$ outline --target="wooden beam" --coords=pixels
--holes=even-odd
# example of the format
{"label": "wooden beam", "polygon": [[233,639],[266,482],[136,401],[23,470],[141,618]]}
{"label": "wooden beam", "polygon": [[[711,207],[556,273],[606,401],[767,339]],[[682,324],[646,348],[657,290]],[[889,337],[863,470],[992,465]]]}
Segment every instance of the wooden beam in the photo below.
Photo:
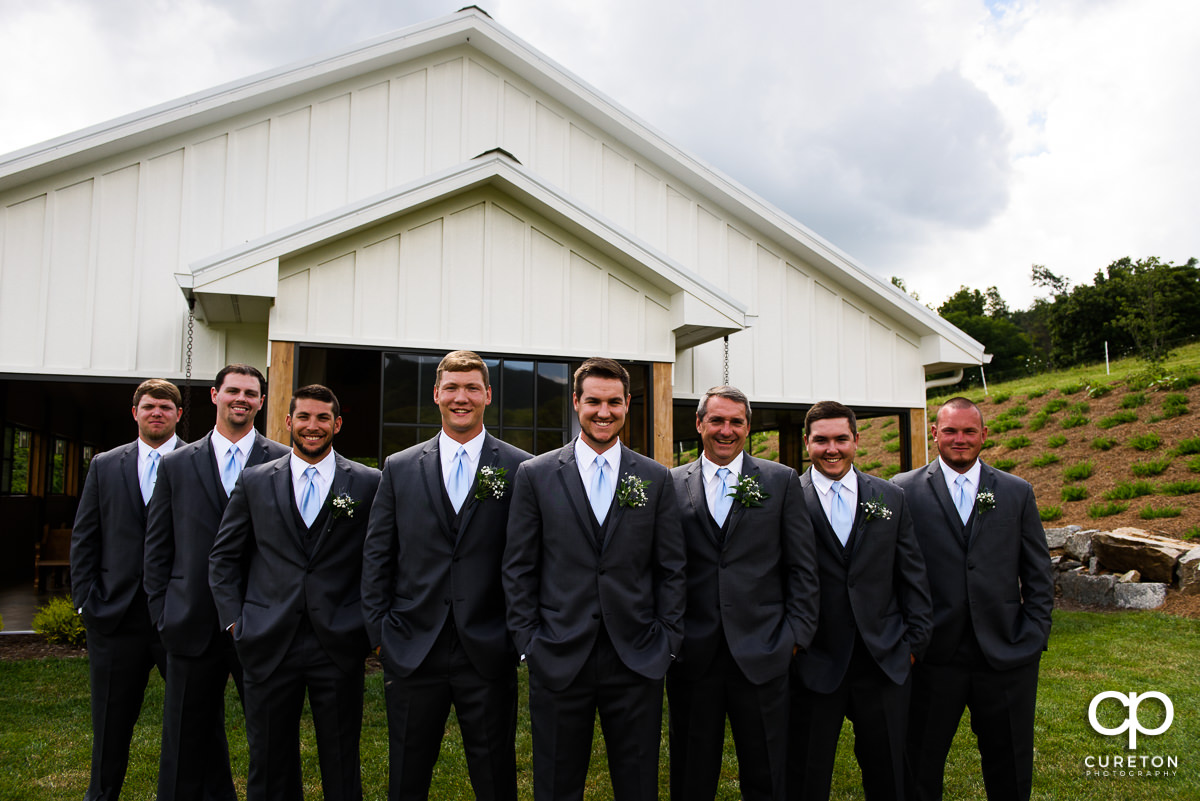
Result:
{"label": "wooden beam", "polygon": [[655,460],[668,467],[673,466],[673,384],[672,375],[673,363],[651,363],[653,423],[652,454]]}
{"label": "wooden beam", "polygon": [[925,407],[909,409],[910,425],[910,456],[912,468],[916,469],[926,465],[929,461],[927,436],[928,426]]}
{"label": "wooden beam", "polygon": [[266,406],[266,433],[269,439],[287,444],[289,440],[285,423],[295,379],[295,343],[286,341],[271,341],[270,346],[270,357],[268,369],[268,390]]}

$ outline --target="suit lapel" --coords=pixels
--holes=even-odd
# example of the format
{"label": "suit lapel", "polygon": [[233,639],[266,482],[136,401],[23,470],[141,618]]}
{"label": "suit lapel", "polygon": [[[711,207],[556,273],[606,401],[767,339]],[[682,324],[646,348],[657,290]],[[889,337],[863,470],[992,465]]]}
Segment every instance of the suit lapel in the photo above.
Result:
{"label": "suit lapel", "polygon": [[478,468],[462,507],[458,529],[458,542],[462,539],[463,535],[481,502],[475,497],[479,481],[479,477],[484,467],[497,467],[499,447],[498,441],[489,434],[485,434],[485,438],[480,455]]}
{"label": "suit lapel", "polygon": [[811,478],[811,467],[801,477],[801,482],[804,498],[811,520],[816,521],[816,528],[820,530],[826,546],[830,548],[840,557],[844,557],[844,548],[833,529],[822,506],[818,492]]}
{"label": "suit lapel", "polygon": [[[333,499],[342,494],[352,495],[351,490],[352,478],[349,462],[340,455],[335,452],[335,474],[324,505],[329,505]],[[313,549],[313,556],[318,554],[326,541],[329,534],[336,522],[335,510],[331,509],[319,534]]]}
{"label": "suit lapel", "polygon": [[617,529],[625,512],[626,507],[620,504],[618,495],[622,481],[625,476],[634,476],[640,479],[640,476],[636,476],[633,457],[633,451],[621,444],[621,457],[617,474],[614,478],[615,484],[613,498],[605,522],[603,534],[602,551],[606,548]]}
{"label": "suit lapel", "polygon": [[439,436],[436,435],[423,447],[419,461],[419,467],[426,491],[428,502],[433,509],[443,534],[447,539],[453,542],[453,537],[443,498],[444,485],[441,467]]}
{"label": "suit lapel", "polygon": [[256,431],[252,433],[254,440],[243,469],[266,462],[269,457],[266,438],[261,436]]}
{"label": "suit lapel", "polygon": [[939,461],[935,460],[928,468],[925,477],[930,489],[938,500],[950,531],[954,533],[960,544],[964,545],[962,538],[959,534],[962,530],[962,524],[956,507],[948,491]]}
{"label": "suit lapel", "polygon": [[189,456],[196,474],[197,479],[215,507],[223,510],[227,503],[228,499],[219,478],[219,469],[216,462],[215,452],[211,444],[211,433],[195,444]]}
{"label": "suit lapel", "polygon": [[851,467],[857,479],[856,507],[851,535],[847,543],[851,560],[854,556],[865,538],[865,530],[868,522],[864,510],[868,492],[871,488],[871,479],[857,470],[857,468]]}
{"label": "suit lapel", "polygon": [[714,534],[714,527],[708,524],[709,517],[702,466],[701,461],[698,459],[691,464],[685,477],[685,484],[688,494],[688,501],[696,518],[701,522],[700,528],[710,540],[715,547],[720,548],[721,544]]}
{"label": "suit lapel", "polygon": [[559,453],[559,462],[558,475],[559,481],[574,511],[581,532],[585,535],[584,539],[596,550],[597,546],[592,531],[590,505],[575,458],[575,441],[571,440]]}
{"label": "suit lapel", "polygon": [[289,458],[276,465],[271,477],[271,484],[275,502],[286,527],[298,547],[304,552],[302,540],[303,534],[296,525],[293,510],[297,500],[294,496]]}
{"label": "suit lapel", "polygon": [[131,508],[140,509],[143,522],[145,522],[145,502],[142,497],[140,486],[140,477],[138,473],[138,461],[139,449],[138,442],[134,441],[131,445],[126,446],[123,450],[120,462],[120,471],[130,497]]}
{"label": "suit lapel", "polygon": [[981,527],[981,519],[983,514],[978,505],[978,494],[986,490],[991,491],[994,497],[996,484],[994,471],[988,466],[980,462],[981,466],[979,486],[976,491],[976,501],[969,519],[966,535],[966,544],[968,549],[972,546]]}
{"label": "suit lapel", "polygon": [[[730,542],[737,526],[745,514],[747,510],[740,501],[735,500],[730,508],[729,519],[724,540],[726,545]],[[744,476],[757,481],[761,472],[760,467],[750,455],[743,455],[743,472],[739,482]]]}

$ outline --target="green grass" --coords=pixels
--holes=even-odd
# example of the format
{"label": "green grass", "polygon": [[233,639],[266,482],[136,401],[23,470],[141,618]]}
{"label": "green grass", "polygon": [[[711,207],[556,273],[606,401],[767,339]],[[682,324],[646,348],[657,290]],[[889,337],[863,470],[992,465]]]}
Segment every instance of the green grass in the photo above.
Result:
{"label": "green grass", "polygon": [[1186,540],[1200,539],[1200,526],[1195,525],[1190,527],[1181,535],[1181,539]]}
{"label": "green grass", "polygon": [[1064,417],[1060,422],[1060,428],[1067,429],[1075,428],[1087,425],[1091,420],[1085,415],[1072,412],[1069,416]]}
{"label": "green grass", "polygon": [[1061,507],[1057,506],[1047,506],[1045,507],[1039,507],[1039,517],[1044,522],[1051,522],[1060,519],[1063,514]]}
{"label": "green grass", "polygon": [[898,453],[901,448],[901,443],[898,441],[883,442],[883,449],[888,453]]}
{"label": "green grass", "polygon": [[1011,393],[998,393],[992,396],[992,403],[998,405],[1005,403],[1011,397]]}
{"label": "green grass", "polygon": [[1021,421],[1017,419],[1008,417],[996,417],[988,426],[989,432],[995,434],[1000,434],[1005,433],[1011,430],[1022,428],[1025,424]]}
{"label": "green grass", "polygon": [[1042,409],[1048,414],[1054,414],[1063,409],[1067,408],[1071,403],[1064,398],[1053,398]]}
{"label": "green grass", "polygon": [[1188,468],[1190,472],[1196,473],[1200,473],[1200,455],[1194,456],[1188,460]]}
{"label": "green grass", "polygon": [[1129,503],[1115,502],[1107,502],[1102,504],[1094,504],[1088,507],[1087,513],[1089,517],[1096,518],[1111,516],[1125,511],[1129,508]]}
{"label": "green grass", "polygon": [[1186,395],[1181,393],[1171,393],[1164,397],[1161,409],[1161,413],[1164,418],[1171,418],[1181,416],[1188,413],[1188,399]]}
{"label": "green grass", "polygon": [[1036,432],[1044,428],[1050,419],[1050,417],[1043,409],[1029,419],[1026,425],[1026,429],[1031,432]]}
{"label": "green grass", "polygon": [[992,465],[996,468],[1003,471],[1009,472],[1019,464],[1019,460],[1006,458],[1004,459],[997,459],[992,462]]}
{"label": "green grass", "polygon": [[886,431],[882,433],[881,438],[882,442],[888,442],[896,439],[900,436],[900,432],[896,430]]}
{"label": "green grass", "polygon": [[1106,430],[1119,425],[1136,422],[1138,418],[1136,412],[1125,410],[1121,410],[1107,417],[1101,418],[1096,424],[1098,428]]}
{"label": "green grass", "polygon": [[1047,440],[1047,446],[1051,448],[1059,448],[1067,444],[1068,441],[1066,436],[1060,434],[1056,434],[1050,436]]}
{"label": "green grass", "polygon": [[858,465],[861,470],[865,472],[872,472],[882,466],[882,461],[876,460]]}
{"label": "green grass", "polygon": [[1134,482],[1122,482],[1103,494],[1103,498],[1110,501],[1127,500],[1154,494],[1155,488],[1151,481],[1136,481]]}
{"label": "green grass", "polygon": [[1010,450],[1015,450],[1027,447],[1032,444],[1031,440],[1027,437],[1023,435],[1019,435],[1008,439],[1003,442],[1004,446]]}
{"label": "green grass", "polygon": [[1160,459],[1143,462],[1138,462],[1131,465],[1130,470],[1135,477],[1151,477],[1159,475],[1165,471],[1170,465],[1172,460],[1169,456]]}
{"label": "green grass", "polygon": [[1127,444],[1137,450],[1142,451],[1149,451],[1157,449],[1162,446],[1162,440],[1161,436],[1154,432],[1139,435],[1131,438]]}
{"label": "green grass", "polygon": [[1179,517],[1183,511],[1178,507],[1164,506],[1166,507],[1156,507],[1148,506],[1139,511],[1139,516],[1141,519],[1148,520]]}
{"label": "green grass", "polygon": [[1036,467],[1043,467],[1060,462],[1060,457],[1056,454],[1046,453],[1034,458],[1031,462],[1031,466]]}
{"label": "green grass", "polygon": [[1163,483],[1159,488],[1159,492],[1164,495],[1171,496],[1176,496],[1200,493],[1200,481],[1194,480],[1184,480],[1180,481]]}
{"label": "green grass", "polygon": [[[1055,611],[1049,649],[1042,655],[1036,713],[1033,800],[1038,801],[1153,801],[1200,798],[1200,771],[1196,770],[1200,725],[1192,700],[1199,690],[1195,667],[1200,661],[1200,620],[1173,617],[1153,612],[1098,613]],[[0,751],[5,769],[0,772],[0,800],[51,801],[82,798],[87,786],[90,745],[87,666],[85,659],[0,662]],[[1176,712],[1172,726],[1160,736],[1139,738],[1140,753],[1179,755],[1178,775],[1150,780],[1085,776],[1087,756],[1126,754],[1125,736],[1100,736],[1087,722],[1088,705],[1097,693],[1114,688],[1124,692],[1158,690],[1173,699]],[[142,717],[136,726],[130,768],[122,798],[154,798],[163,683],[154,675]],[[387,735],[381,673],[367,677],[361,767],[366,800],[383,799],[387,777]],[[963,716],[947,762],[945,795],[946,799],[984,798],[977,749],[968,716]],[[454,800],[473,798],[466,772],[457,724],[451,715],[429,798]],[[853,727],[846,722],[837,748],[831,798],[837,801],[862,799],[861,776],[853,755]],[[244,798],[247,764],[243,716],[231,684],[226,696],[226,712],[235,781]],[[517,755],[520,799],[532,799],[526,672],[521,670]],[[320,799],[319,772],[312,728],[307,711],[301,733],[305,798]],[[612,797],[602,739],[597,728],[585,798],[590,801]],[[727,734],[717,799],[728,801],[739,798],[732,742]],[[1143,726],[1150,728],[1161,724],[1161,707],[1148,702],[1139,709]],[[664,711],[659,798],[667,798],[666,715]]]}
{"label": "green grass", "polygon": [[1082,381],[1074,381],[1060,387],[1060,392],[1064,395],[1073,395],[1085,389],[1086,383]]}
{"label": "green grass", "polygon": [[1200,454],[1200,438],[1188,438],[1179,441],[1176,445],[1170,452],[1173,456],[1189,455]]}
{"label": "green grass", "polygon": [[1120,408],[1125,409],[1135,409],[1147,404],[1150,401],[1144,392],[1129,392],[1121,399]]}
{"label": "green grass", "polygon": [[1110,450],[1118,444],[1119,444],[1117,439],[1110,437],[1097,437],[1091,442],[1091,447],[1096,450],[1105,451]]}
{"label": "green grass", "polygon": [[1088,491],[1086,487],[1078,485],[1066,485],[1061,488],[1061,499],[1065,502],[1070,502],[1083,500],[1088,497]]}
{"label": "green grass", "polygon": [[1090,461],[1084,461],[1064,468],[1063,473],[1064,479],[1068,481],[1078,481],[1087,479],[1094,473],[1094,464]]}
{"label": "green grass", "polygon": [[1038,388],[1028,392],[1026,396],[1028,400],[1032,400],[1040,398],[1046,395],[1049,390],[1045,388]]}

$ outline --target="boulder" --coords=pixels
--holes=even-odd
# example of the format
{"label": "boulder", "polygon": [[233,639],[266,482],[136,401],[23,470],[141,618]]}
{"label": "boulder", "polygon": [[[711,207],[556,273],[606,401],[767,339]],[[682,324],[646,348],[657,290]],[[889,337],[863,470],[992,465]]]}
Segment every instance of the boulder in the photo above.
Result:
{"label": "boulder", "polygon": [[1182,595],[1200,595],[1200,547],[1195,547],[1179,559],[1178,565],[1179,573],[1179,588]]}
{"label": "boulder", "polygon": [[1091,546],[1104,569],[1122,573],[1131,570],[1138,570],[1145,581],[1169,584],[1174,581],[1176,563],[1191,549],[1187,543],[1134,528],[1120,528],[1111,532],[1097,532],[1091,539]]}
{"label": "boulder", "polygon": [[1077,530],[1067,534],[1065,549],[1073,557],[1083,563],[1087,563],[1093,553],[1092,538],[1099,530]]}
{"label": "boulder", "polygon": [[1163,583],[1150,582],[1142,583],[1117,583],[1114,587],[1114,600],[1118,608],[1147,610],[1160,608],[1165,602],[1167,593],[1167,585]]}
{"label": "boulder", "polygon": [[1129,570],[1118,578],[1118,584],[1135,583],[1139,582],[1141,577],[1139,571],[1135,570]]}
{"label": "boulder", "polygon": [[1112,606],[1114,602],[1114,588],[1116,584],[1116,577],[1112,575],[1104,575],[1094,576],[1081,572],[1059,573],[1058,582],[1064,599],[1087,605],[1100,606]]}
{"label": "boulder", "polygon": [[1052,551],[1065,548],[1067,540],[1070,534],[1081,530],[1081,526],[1070,526],[1044,529],[1047,539],[1048,549]]}

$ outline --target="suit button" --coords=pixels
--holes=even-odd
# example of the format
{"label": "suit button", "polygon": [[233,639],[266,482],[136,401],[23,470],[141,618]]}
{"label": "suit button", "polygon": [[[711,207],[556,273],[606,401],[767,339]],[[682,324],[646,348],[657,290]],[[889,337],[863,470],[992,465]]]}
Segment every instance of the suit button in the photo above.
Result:
{"label": "suit button", "polygon": [[974,565],[973,561],[970,560],[969,559],[967,563],[967,567],[970,571],[974,569]]}

